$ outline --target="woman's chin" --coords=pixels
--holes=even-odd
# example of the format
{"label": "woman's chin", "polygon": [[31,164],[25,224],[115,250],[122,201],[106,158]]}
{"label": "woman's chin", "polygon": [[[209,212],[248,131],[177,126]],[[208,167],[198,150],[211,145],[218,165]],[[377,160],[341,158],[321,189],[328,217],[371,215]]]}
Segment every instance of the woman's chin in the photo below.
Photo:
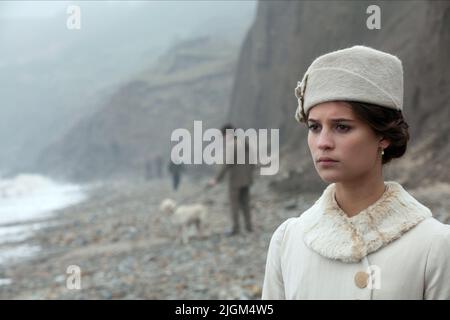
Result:
{"label": "woman's chin", "polygon": [[322,180],[327,183],[334,183],[340,181],[340,175],[335,173],[327,172],[319,172],[319,175]]}

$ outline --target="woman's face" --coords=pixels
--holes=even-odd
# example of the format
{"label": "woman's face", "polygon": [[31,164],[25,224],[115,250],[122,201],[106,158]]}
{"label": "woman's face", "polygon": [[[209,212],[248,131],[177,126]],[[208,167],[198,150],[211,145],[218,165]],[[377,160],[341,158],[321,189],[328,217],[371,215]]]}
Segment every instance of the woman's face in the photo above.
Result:
{"label": "woman's face", "polygon": [[381,168],[381,147],[385,149],[388,145],[387,141],[378,137],[368,124],[360,120],[356,117],[348,103],[335,101],[318,104],[309,110],[308,123],[309,130],[308,137],[308,143],[315,167],[320,177],[325,181],[330,183],[335,182],[349,181],[363,178]]}

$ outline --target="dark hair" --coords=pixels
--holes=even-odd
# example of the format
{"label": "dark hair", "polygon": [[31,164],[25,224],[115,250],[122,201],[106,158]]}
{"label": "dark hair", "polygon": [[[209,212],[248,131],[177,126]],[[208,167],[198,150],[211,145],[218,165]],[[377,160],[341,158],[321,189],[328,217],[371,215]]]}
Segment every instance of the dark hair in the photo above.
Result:
{"label": "dark hair", "polygon": [[[366,123],[371,127],[376,134],[390,141],[389,146],[384,150],[384,154],[382,158],[382,164],[385,164],[389,162],[393,159],[402,157],[406,151],[409,138],[409,126],[405,120],[401,111],[368,103],[349,101],[344,101],[349,103],[357,118]],[[307,120],[307,116],[303,119]]]}
{"label": "dark hair", "polygon": [[227,134],[226,133],[226,130],[229,129],[235,129],[233,125],[229,123],[228,123],[224,125],[223,125],[221,129],[222,136],[223,135]]}

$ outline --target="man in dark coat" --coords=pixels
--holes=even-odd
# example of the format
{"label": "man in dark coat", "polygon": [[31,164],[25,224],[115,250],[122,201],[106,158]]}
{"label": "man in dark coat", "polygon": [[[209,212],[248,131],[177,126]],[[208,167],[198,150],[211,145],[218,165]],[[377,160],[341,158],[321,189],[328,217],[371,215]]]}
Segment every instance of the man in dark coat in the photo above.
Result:
{"label": "man in dark coat", "polygon": [[[227,124],[222,127],[221,131],[224,138],[225,145],[228,145],[234,148],[234,160],[232,164],[224,163],[218,173],[216,177],[208,182],[208,186],[213,186],[223,180],[224,176],[228,173],[229,177],[229,197],[231,210],[232,228],[230,235],[235,235],[240,232],[239,219],[239,211],[241,210],[243,214],[246,230],[251,233],[253,229],[252,224],[250,206],[250,188],[253,182],[253,172],[255,165],[249,163],[250,148],[248,142],[245,140],[245,164],[237,164],[237,156],[238,140],[233,133],[227,133],[227,129],[234,129],[233,125]],[[227,151],[225,147],[225,158]]]}

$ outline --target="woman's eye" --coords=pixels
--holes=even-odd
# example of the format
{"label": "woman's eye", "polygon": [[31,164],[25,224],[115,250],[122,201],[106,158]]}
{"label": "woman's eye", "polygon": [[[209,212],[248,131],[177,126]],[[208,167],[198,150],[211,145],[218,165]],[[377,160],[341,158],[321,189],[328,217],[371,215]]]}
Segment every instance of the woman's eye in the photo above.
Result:
{"label": "woman's eye", "polygon": [[337,124],[337,129],[342,132],[346,132],[350,130],[350,127],[346,125],[339,124],[338,126]]}
{"label": "woman's eye", "polygon": [[[340,132],[346,132],[350,130],[351,128],[349,126],[341,124],[337,124],[339,125],[336,125],[336,129]],[[319,125],[315,124],[312,124],[308,126],[309,130],[314,132],[319,130]]]}

